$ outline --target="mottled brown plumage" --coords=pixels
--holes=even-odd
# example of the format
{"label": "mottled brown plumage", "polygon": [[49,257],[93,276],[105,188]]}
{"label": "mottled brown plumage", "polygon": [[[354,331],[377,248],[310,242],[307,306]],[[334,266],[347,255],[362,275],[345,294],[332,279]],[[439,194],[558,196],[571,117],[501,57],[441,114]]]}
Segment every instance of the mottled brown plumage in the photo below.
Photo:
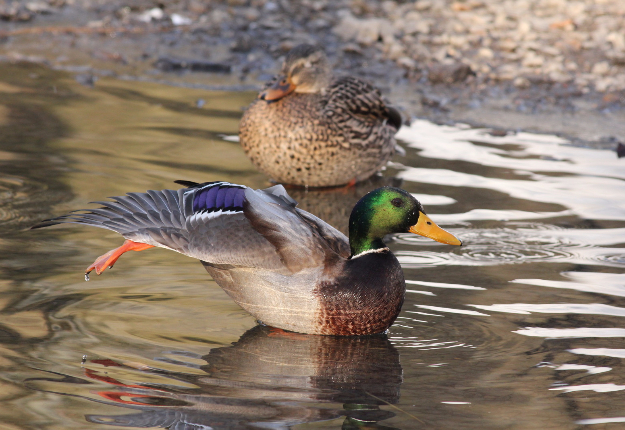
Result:
{"label": "mottled brown plumage", "polygon": [[308,45],[300,45],[289,52],[282,69],[283,76],[276,76],[245,112],[240,124],[239,135],[242,147],[255,165],[277,182],[311,187],[334,186],[363,180],[380,171],[395,152],[396,144],[394,136],[402,124],[401,116],[397,110],[386,104],[378,90],[369,84],[353,77],[333,78],[325,55],[321,49]]}

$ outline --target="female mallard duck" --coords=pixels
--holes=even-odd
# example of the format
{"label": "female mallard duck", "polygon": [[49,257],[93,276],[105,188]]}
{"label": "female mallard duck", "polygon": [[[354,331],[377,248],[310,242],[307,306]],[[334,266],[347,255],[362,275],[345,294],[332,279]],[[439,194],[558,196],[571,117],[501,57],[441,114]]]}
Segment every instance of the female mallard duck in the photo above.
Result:
{"label": "female mallard duck", "polygon": [[350,217],[349,238],[315,216],[296,207],[296,203],[279,184],[261,191],[225,182],[197,183],[177,180],[188,188],[128,194],[105,202],[96,202],[103,207],[46,220],[32,228],[37,228],[63,223],[79,223],[109,229],[127,238],[123,245],[99,257],[86,271],[86,275],[94,269],[99,274],[114,263],[126,251],[162,247],[199,259],[212,277],[240,306],[265,324],[279,328],[303,333],[333,335],[358,335],[384,332],[395,321],[404,300],[405,283],[400,264],[383,242],[383,236],[393,233],[410,232],[428,237],[443,243],[461,245],[459,240],[439,227],[424,214],[421,204],[410,194],[400,189],[387,187],[377,189],[364,196],[355,206]]}
{"label": "female mallard duck", "polygon": [[382,169],[396,150],[395,134],[401,126],[402,118],[398,111],[385,103],[377,89],[367,83],[352,77],[333,79],[327,57],[320,48],[304,44],[293,48],[287,55],[282,68],[282,75],[276,77],[243,114],[239,131],[240,142],[246,153],[257,167],[277,182],[302,186],[320,187],[341,185],[366,179]]}

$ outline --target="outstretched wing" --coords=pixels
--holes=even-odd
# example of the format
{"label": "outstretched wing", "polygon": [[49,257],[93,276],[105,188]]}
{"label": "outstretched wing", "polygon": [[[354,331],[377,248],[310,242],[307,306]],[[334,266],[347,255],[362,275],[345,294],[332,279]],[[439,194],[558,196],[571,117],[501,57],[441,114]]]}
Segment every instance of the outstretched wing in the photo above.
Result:
{"label": "outstretched wing", "polygon": [[[337,246],[333,243],[329,244],[324,235],[318,232],[324,228],[315,227],[295,209],[296,203],[280,185],[263,190],[254,190],[244,186],[225,182],[198,183],[178,181],[189,188],[176,190],[149,191],[145,193],[129,193],[125,196],[112,197],[112,201],[98,202],[100,208],[80,211],[45,221],[32,228],[37,228],[64,223],[79,223],[112,230],[133,241],[170,249],[212,264],[268,269],[293,273],[308,267],[315,267],[323,263],[327,252],[336,252]],[[324,223],[329,232],[334,230]]]}

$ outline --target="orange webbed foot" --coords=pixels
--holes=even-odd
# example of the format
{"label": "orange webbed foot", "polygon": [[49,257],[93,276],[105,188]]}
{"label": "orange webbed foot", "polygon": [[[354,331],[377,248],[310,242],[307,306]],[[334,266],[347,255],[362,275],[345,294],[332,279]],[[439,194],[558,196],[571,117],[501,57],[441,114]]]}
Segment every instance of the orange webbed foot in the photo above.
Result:
{"label": "orange webbed foot", "polygon": [[131,251],[140,251],[154,247],[153,245],[143,244],[145,243],[134,242],[131,240],[126,240],[123,245],[104,254],[97,258],[85,271],[85,280],[89,281],[89,273],[94,270],[99,275],[107,268],[112,268],[115,263],[124,252]]}

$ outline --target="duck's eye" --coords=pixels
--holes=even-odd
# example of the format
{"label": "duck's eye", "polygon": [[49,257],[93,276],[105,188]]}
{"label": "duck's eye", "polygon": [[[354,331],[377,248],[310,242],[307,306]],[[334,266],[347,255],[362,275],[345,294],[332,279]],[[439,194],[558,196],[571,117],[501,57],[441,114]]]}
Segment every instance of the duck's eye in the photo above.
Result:
{"label": "duck's eye", "polygon": [[394,198],[391,202],[393,206],[397,207],[399,208],[404,206],[404,201],[400,198]]}
{"label": "duck's eye", "polygon": [[281,81],[281,85],[286,85],[287,84],[287,80],[285,79]]}

